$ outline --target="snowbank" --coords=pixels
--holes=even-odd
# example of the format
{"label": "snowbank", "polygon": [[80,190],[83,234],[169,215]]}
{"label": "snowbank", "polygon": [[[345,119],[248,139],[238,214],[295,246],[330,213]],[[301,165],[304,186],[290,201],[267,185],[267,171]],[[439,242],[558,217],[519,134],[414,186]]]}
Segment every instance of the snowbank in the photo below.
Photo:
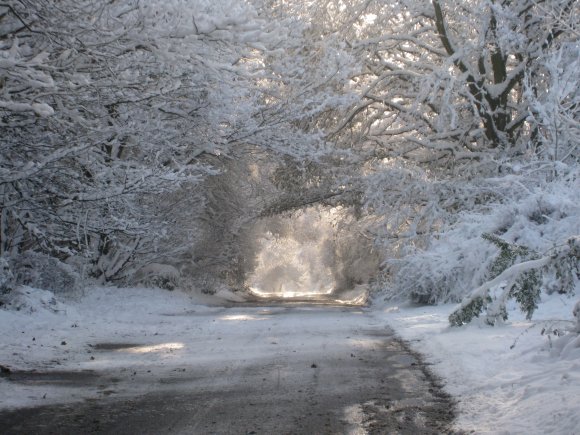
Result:
{"label": "snowbank", "polygon": [[[580,348],[569,345],[575,334],[558,337],[565,329],[576,328],[572,313],[575,300],[559,295],[545,296],[532,321],[527,321],[515,305],[510,306],[509,322],[503,325],[492,327],[474,322],[466,327],[454,328],[448,326],[448,316],[456,306],[450,305],[431,307],[402,307],[386,306],[376,314],[384,319],[405,339],[410,341],[415,349],[426,355],[427,361],[433,363],[434,372],[444,379],[447,391],[459,400],[458,429],[481,434],[577,434],[580,427],[579,401],[580,397]],[[567,343],[567,353],[561,352]]]}
{"label": "snowbank", "polygon": [[[188,294],[178,291],[142,288],[89,288],[84,291],[84,297],[77,299],[59,297],[48,291],[21,286],[5,297],[5,304],[0,310],[0,366],[18,376],[27,376],[31,373],[79,373],[88,375],[105,372],[122,379],[128,367],[139,367],[144,354],[149,363],[158,364],[160,369],[182,363],[203,346],[205,332],[204,317],[196,324],[187,315],[193,313],[209,314],[218,312],[224,308],[201,305]],[[57,382],[10,382],[0,374],[0,408],[42,405],[75,401],[85,398],[101,397],[104,393],[98,384],[78,388]],[[95,345],[105,342],[140,345],[125,352],[99,352]],[[119,385],[119,391],[132,391],[140,385]],[[188,352],[178,352],[186,345]],[[213,303],[218,303],[214,296]]]}

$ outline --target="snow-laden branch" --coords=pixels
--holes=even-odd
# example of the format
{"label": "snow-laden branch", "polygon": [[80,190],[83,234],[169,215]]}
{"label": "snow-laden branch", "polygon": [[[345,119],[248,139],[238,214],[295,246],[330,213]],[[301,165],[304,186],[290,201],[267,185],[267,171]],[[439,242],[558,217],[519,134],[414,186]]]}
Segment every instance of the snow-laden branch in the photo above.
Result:
{"label": "snow-laden branch", "polygon": [[82,152],[93,146],[93,144],[84,144],[68,148],[61,148],[52,153],[38,162],[29,162],[24,166],[12,171],[0,168],[0,184],[14,183],[15,182],[27,179],[44,170],[48,165],[73,155],[77,155]]}
{"label": "snow-laden branch", "polygon": [[455,311],[466,307],[476,298],[482,298],[486,296],[489,290],[505,282],[509,282],[518,276],[527,271],[543,267],[550,263],[553,259],[551,256],[546,256],[539,259],[524,262],[516,264],[508,268],[495,278],[486,282],[476,289],[457,307]]}
{"label": "snow-laden branch", "polygon": [[0,100],[0,109],[13,112],[32,112],[41,117],[46,117],[54,115],[54,109],[49,105],[45,103],[31,103],[33,104],[17,102],[5,101]]}

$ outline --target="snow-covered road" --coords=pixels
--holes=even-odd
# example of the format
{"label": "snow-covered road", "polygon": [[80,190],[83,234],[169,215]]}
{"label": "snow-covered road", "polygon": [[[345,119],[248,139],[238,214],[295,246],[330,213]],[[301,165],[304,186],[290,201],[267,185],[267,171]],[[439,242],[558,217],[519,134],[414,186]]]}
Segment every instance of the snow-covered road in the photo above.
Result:
{"label": "snow-covered road", "polygon": [[3,318],[14,340],[6,339],[1,362],[12,370],[1,379],[0,406],[6,408],[0,415],[1,433],[140,433],[237,434],[440,433],[445,431],[452,418],[452,405],[418,359],[399,341],[379,318],[361,308],[302,305],[262,306],[224,308],[195,305],[184,295],[126,289],[96,289],[83,302],[65,307],[67,312],[27,315],[15,313],[12,319]]}

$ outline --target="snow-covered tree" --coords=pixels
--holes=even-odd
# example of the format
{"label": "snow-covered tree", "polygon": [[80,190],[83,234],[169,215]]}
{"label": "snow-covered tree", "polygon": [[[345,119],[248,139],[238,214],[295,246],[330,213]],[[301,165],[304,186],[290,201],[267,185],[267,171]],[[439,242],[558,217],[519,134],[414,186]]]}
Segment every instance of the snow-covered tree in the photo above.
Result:
{"label": "snow-covered tree", "polygon": [[[10,0],[0,4],[0,254],[14,254],[31,249],[61,258],[105,281],[129,279],[134,272],[155,270],[147,264],[172,264],[173,270],[195,275],[203,269],[216,278],[243,286],[244,274],[253,268],[255,222],[312,207],[341,209],[339,227],[373,241],[382,254],[382,277],[377,286],[395,283],[405,293],[415,280],[414,299],[426,302],[457,298],[461,292],[444,290],[466,284],[459,251],[453,264],[437,269],[447,242],[459,238],[457,230],[476,214],[488,214],[510,203],[523,204],[551,183],[569,189],[575,184],[578,159],[578,6],[575,1],[439,0],[329,0],[313,2],[266,0],[119,0],[111,3],[92,0]],[[480,236],[505,237],[500,228],[491,224],[466,238],[487,253],[493,248]],[[483,262],[468,284],[473,288],[484,284],[489,262]],[[574,234],[562,233],[554,243],[563,243]],[[515,235],[507,244],[519,244]]]}
{"label": "snow-covered tree", "polygon": [[[560,188],[569,189],[576,183],[578,113],[578,75],[574,66],[577,58],[578,4],[572,1],[555,2],[471,0],[455,2],[433,0],[387,2],[330,0],[323,2],[271,2],[275,7],[288,11],[311,25],[309,37],[315,44],[340,40],[345,54],[357,61],[359,69],[351,69],[346,83],[335,91],[355,99],[351,105],[336,106],[319,118],[328,142],[332,143],[336,152],[349,150],[342,158],[317,167],[317,179],[324,179],[327,192],[338,186],[357,186],[366,215],[366,234],[377,241],[386,259],[382,286],[391,284],[392,293],[410,295],[420,302],[457,299],[469,292],[469,287],[458,290],[469,275],[474,289],[485,281],[488,261],[480,262],[477,270],[462,276],[468,253],[464,250],[453,260],[437,247],[451,234],[455,243],[462,238],[454,232],[471,214],[491,214],[494,209],[531,202],[540,190],[553,190],[545,184],[555,180]],[[483,226],[473,239],[472,248],[489,251],[480,235],[487,230]],[[572,226],[551,242],[559,245],[575,234]]]}
{"label": "snow-covered tree", "polygon": [[[276,35],[267,28],[250,5],[233,0],[215,3],[195,0],[144,2],[130,0],[115,2],[82,1],[24,0],[0,4],[0,116],[2,165],[0,169],[1,215],[0,247],[2,254],[36,248],[65,259],[81,252],[94,263],[92,272],[107,280],[117,277],[123,268],[144,252],[159,258],[158,243],[178,219],[185,221],[203,208],[203,202],[173,204],[174,220],[167,220],[169,202],[161,212],[149,198],[176,195],[215,171],[201,159],[206,154],[227,154],[237,143],[259,133],[252,116],[258,111],[258,78],[248,67],[267,41],[276,41]],[[191,244],[191,237],[173,238]]]}
{"label": "snow-covered tree", "polygon": [[[475,289],[449,317],[451,325],[460,326],[471,321],[475,317],[486,311],[486,323],[492,325],[501,320],[507,320],[508,316],[506,306],[508,299],[515,299],[529,321],[539,304],[542,287],[542,274],[554,270],[557,277],[558,292],[563,294],[573,293],[576,280],[580,277],[580,245],[578,237],[571,238],[561,247],[540,258],[533,256],[526,247],[510,244],[494,236],[485,235],[486,239],[497,245],[500,249],[500,253],[490,267],[490,276],[482,285]],[[498,295],[492,296],[490,291],[497,287],[501,289]]]}

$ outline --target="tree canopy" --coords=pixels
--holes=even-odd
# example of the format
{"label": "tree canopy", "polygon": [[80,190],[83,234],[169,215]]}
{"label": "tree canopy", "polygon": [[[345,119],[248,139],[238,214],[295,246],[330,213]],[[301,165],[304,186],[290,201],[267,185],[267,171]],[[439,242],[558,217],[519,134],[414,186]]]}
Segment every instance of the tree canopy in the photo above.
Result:
{"label": "tree canopy", "polygon": [[[360,234],[360,241],[346,237],[356,253],[372,244],[374,274],[371,285],[392,295],[406,294],[422,302],[457,300],[490,280],[487,261],[472,252],[480,245],[489,258],[498,253],[480,237],[483,232],[515,246],[532,231],[519,229],[501,213],[514,206],[529,218],[523,226],[539,230],[526,242],[531,250],[547,251],[553,245],[563,246],[580,231],[573,222],[556,228],[578,209],[571,205],[577,197],[580,130],[579,9],[574,0],[395,0],[331,0],[308,2],[297,0],[171,0],[167,1],[9,0],[0,5],[0,254],[9,257],[31,250],[62,260],[102,281],[130,281],[143,266],[159,263],[240,286],[256,267],[260,219],[272,220],[313,207],[333,208],[337,233]],[[351,258],[342,254],[338,242],[334,255]]]}

